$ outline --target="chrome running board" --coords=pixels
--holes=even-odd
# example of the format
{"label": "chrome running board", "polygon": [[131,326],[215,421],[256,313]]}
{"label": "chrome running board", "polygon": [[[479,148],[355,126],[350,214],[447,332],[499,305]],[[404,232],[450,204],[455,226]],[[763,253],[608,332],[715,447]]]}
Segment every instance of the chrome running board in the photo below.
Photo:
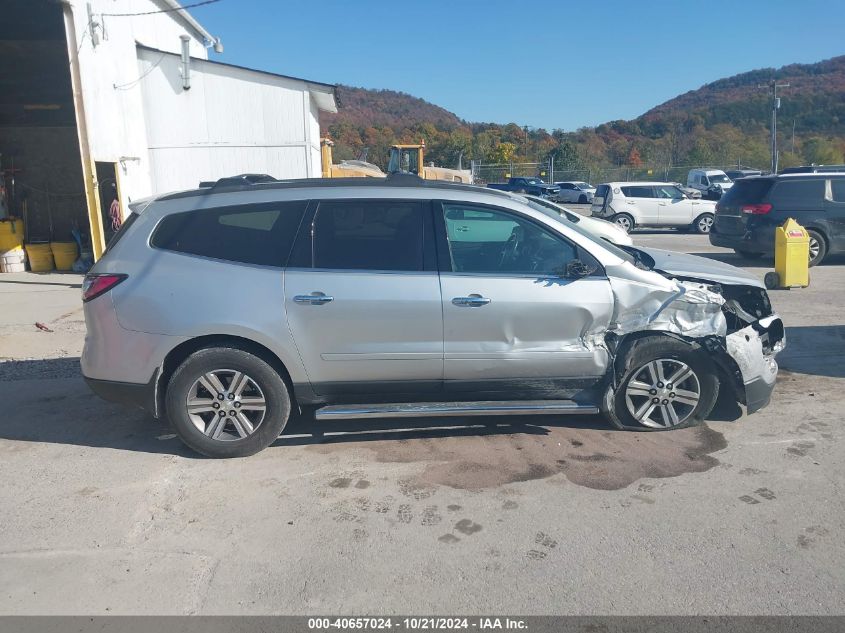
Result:
{"label": "chrome running board", "polygon": [[322,407],[316,411],[315,416],[317,420],[342,419],[391,418],[467,416],[522,415],[596,414],[600,411],[595,406],[581,405],[569,400],[540,400],[536,401],[496,401],[397,403],[366,405],[334,405]]}

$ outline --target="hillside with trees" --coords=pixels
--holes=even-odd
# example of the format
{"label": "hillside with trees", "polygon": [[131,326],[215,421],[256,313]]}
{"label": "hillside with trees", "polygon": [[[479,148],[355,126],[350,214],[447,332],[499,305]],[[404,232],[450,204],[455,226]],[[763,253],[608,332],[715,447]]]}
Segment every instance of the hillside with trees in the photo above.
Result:
{"label": "hillside with trees", "polygon": [[389,145],[400,142],[413,143],[425,138],[427,149],[426,161],[453,168],[461,156],[466,167],[472,159],[485,163],[544,162],[554,156],[556,169],[641,168],[647,166],[660,168],[685,165],[743,165],[765,168],[769,163],[769,127],[771,107],[767,91],[757,87],[773,78],[791,85],[782,91],[782,107],[779,113],[780,166],[810,163],[845,163],[845,55],[813,64],[795,64],[776,69],[761,69],[715,81],[656,106],[636,119],[613,121],[591,128],[572,131],[525,128],[517,124],[469,123],[440,107],[400,92],[339,86],[340,111],[323,117],[323,133],[334,139],[336,159],[355,158],[367,147],[370,161],[385,167]]}

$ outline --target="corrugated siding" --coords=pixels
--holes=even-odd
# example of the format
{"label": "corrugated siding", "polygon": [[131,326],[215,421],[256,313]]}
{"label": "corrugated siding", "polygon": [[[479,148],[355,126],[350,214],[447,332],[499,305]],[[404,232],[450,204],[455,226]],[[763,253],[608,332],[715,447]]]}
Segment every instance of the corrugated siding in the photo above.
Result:
{"label": "corrugated siding", "polygon": [[[150,159],[152,170],[152,177],[157,192],[174,191],[196,187],[200,181],[210,180],[242,173],[268,173],[277,177],[306,177],[305,150],[301,147],[281,147],[273,148],[251,147],[197,147],[195,148],[159,148],[150,150]],[[283,174],[296,174],[288,176]]]}
{"label": "corrugated siding", "polygon": [[[197,186],[197,182],[247,172],[267,173],[278,178],[297,178],[310,176],[307,157],[312,159],[312,172],[319,169],[319,127],[313,119],[317,112],[313,105],[305,111],[310,101],[305,83],[281,78],[272,78],[248,71],[195,61],[192,66],[190,91],[183,90],[180,72],[181,62],[179,58],[141,49],[138,53],[140,73],[147,73],[142,83],[144,113],[152,171],[153,189],[158,192]],[[316,129],[317,154],[314,162],[312,133]]]}

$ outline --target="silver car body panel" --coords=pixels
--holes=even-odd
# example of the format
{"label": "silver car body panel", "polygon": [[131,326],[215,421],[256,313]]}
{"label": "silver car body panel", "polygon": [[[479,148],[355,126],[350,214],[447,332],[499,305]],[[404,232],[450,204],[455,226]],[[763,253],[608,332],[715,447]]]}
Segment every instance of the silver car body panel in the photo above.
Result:
{"label": "silver car body panel", "polygon": [[[284,307],[289,327],[289,338],[293,340],[312,384],[319,393],[325,383],[407,381],[438,381],[443,379],[443,318],[439,280],[436,272],[416,273],[288,269],[285,276]],[[300,299],[317,293],[332,299],[325,303],[307,303]]]}
{"label": "silver car body panel", "polygon": [[[617,251],[530,207],[516,197],[482,189],[373,186],[262,188],[145,201],[128,237],[121,239],[91,272],[128,274],[128,278],[104,296],[84,304],[88,331],[82,362],[83,373],[88,378],[145,384],[161,369],[168,353],[181,343],[207,335],[240,337],[264,346],[281,360],[295,385],[310,384],[318,394],[325,384],[397,381],[474,382],[555,378],[603,378],[613,359],[607,333],[623,337],[638,332],[661,332],[693,340],[717,336],[740,367],[744,380],[771,379],[772,360],[764,354],[759,327],[727,335],[722,296],[706,284],[713,282],[761,287],[759,281],[736,268],[695,257],[644,248],[661,272],[639,269]],[[605,273],[576,279],[445,273],[380,273],[372,271],[328,271],[258,266],[154,249],[148,240],[159,220],[174,212],[276,201],[359,198],[443,200],[491,205],[523,214],[592,254]],[[457,305],[451,300],[475,295],[491,299],[485,306]],[[311,304],[294,298],[321,292],[333,300]]]}
{"label": "silver car body panel", "polygon": [[759,278],[744,270],[725,263],[699,256],[653,248],[638,248],[651,257],[655,262],[654,269],[681,277],[691,277],[704,279],[722,284],[735,285],[745,285],[760,288],[765,288],[764,284]]}
{"label": "silver car body panel", "polygon": [[[606,371],[608,359],[607,349],[596,343],[603,339],[611,321],[613,300],[608,279],[592,277],[575,280],[539,279],[534,276],[465,275],[452,273],[441,275],[445,348],[445,380],[462,380],[601,377]],[[480,307],[456,305],[453,299],[472,295],[490,299],[490,303]]]}

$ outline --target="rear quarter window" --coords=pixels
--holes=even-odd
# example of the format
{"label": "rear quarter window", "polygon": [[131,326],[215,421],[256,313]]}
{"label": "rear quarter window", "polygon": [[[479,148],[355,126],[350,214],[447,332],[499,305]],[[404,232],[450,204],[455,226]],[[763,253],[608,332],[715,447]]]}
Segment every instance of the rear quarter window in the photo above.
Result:
{"label": "rear quarter window", "polygon": [[204,209],[173,214],[164,218],[154,232],[151,241],[153,247],[176,252],[250,264],[284,267],[289,254],[298,228],[307,205],[307,201],[294,201]]}
{"label": "rear quarter window", "polygon": [[823,205],[825,190],[825,180],[821,178],[805,179],[797,179],[781,180],[775,184],[770,197],[774,205],[779,208],[793,209],[798,208],[817,208]]}
{"label": "rear quarter window", "polygon": [[833,201],[838,202],[845,202],[845,178],[832,178],[831,181],[832,197]]}

